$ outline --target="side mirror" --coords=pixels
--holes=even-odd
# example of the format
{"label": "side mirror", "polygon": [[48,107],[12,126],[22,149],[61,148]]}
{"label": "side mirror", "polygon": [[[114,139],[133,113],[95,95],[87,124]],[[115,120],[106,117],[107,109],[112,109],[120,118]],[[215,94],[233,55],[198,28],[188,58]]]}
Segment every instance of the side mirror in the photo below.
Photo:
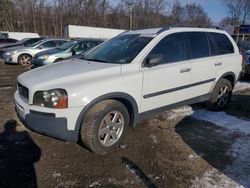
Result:
{"label": "side mirror", "polygon": [[146,60],[145,65],[146,67],[150,67],[155,66],[161,64],[164,58],[165,57],[161,54],[153,54],[149,56]]}

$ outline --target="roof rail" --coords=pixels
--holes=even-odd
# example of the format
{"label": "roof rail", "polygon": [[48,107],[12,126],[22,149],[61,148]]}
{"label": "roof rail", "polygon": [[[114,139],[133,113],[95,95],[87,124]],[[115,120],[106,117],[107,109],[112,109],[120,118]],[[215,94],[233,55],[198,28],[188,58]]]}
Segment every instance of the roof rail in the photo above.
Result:
{"label": "roof rail", "polygon": [[191,27],[198,28],[210,28],[223,30],[218,26],[212,26],[214,25],[210,26],[206,26],[208,27],[199,25],[197,26],[184,25],[180,24],[174,24],[176,25],[171,25],[167,26],[168,29],[172,27],[189,27],[193,28]]}
{"label": "roof rail", "polygon": [[166,27],[163,27],[156,33],[157,35],[165,31],[170,29],[170,27],[168,26],[164,26]]}
{"label": "roof rail", "polygon": [[218,30],[222,30],[223,29],[218,26],[209,26],[209,28],[218,29]]}

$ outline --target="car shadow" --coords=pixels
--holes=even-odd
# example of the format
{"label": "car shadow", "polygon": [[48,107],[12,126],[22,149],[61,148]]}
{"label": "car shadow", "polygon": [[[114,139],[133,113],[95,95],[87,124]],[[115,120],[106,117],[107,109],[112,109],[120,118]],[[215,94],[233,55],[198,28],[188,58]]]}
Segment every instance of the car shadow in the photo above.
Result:
{"label": "car shadow", "polygon": [[37,187],[36,175],[34,167],[34,163],[38,161],[41,155],[41,151],[39,147],[35,143],[29,135],[27,131],[17,131],[18,123],[14,120],[10,120],[4,124],[4,130],[0,134],[0,187]]}
{"label": "car shadow", "polygon": [[[242,132],[236,130],[234,131],[228,129],[214,124],[209,122],[195,119],[194,120],[192,116],[188,116],[180,121],[175,128],[176,133],[178,133],[182,139],[196,154],[202,158],[207,162],[213,167],[227,176],[234,181],[244,186],[248,187],[249,178],[245,178],[250,175],[250,171],[242,177],[238,172],[239,168],[235,169],[230,167],[234,162],[237,158],[231,153],[233,144],[235,144],[238,140],[243,138],[245,144],[248,143],[246,139],[250,139],[249,136]],[[250,95],[240,94],[233,94],[231,103],[228,107],[225,112],[229,115],[236,117],[244,121],[244,120],[249,121],[249,127],[250,125]],[[197,104],[193,106],[194,112],[193,116],[195,117],[196,110],[204,109],[204,104]],[[248,163],[246,164],[241,163],[242,167],[246,166],[250,162],[244,161]]]}

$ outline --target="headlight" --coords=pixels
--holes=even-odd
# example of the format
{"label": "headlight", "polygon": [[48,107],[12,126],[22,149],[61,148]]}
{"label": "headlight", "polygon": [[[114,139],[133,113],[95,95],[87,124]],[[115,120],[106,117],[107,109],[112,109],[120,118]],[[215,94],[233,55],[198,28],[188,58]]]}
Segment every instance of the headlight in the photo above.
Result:
{"label": "headlight", "polygon": [[38,57],[38,59],[46,60],[50,57],[47,55],[42,56]]}
{"label": "headlight", "polygon": [[68,101],[67,92],[63,89],[51,89],[53,90],[41,91],[37,91],[34,95],[33,104],[39,106],[45,107],[58,109],[67,108],[68,106]]}
{"label": "headlight", "polygon": [[9,55],[13,55],[17,52],[15,51],[12,51],[4,53],[9,56]]}

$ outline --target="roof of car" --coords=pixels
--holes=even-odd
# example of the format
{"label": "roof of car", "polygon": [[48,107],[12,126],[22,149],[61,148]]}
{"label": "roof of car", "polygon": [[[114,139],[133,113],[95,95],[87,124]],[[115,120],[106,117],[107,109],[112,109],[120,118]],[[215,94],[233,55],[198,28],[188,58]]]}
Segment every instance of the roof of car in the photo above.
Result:
{"label": "roof of car", "polygon": [[105,41],[105,39],[93,38],[75,38],[70,40],[77,41]]}
{"label": "roof of car", "polygon": [[159,28],[141,29],[137,30],[132,30],[122,33],[123,34],[139,34],[146,35],[150,36],[150,35],[154,36],[159,34],[165,31],[169,30],[173,30],[173,29],[177,30],[190,31],[202,31],[213,32],[224,31],[222,30],[221,30],[217,27],[211,27],[207,28],[199,27],[188,27],[172,26],[168,26]]}

